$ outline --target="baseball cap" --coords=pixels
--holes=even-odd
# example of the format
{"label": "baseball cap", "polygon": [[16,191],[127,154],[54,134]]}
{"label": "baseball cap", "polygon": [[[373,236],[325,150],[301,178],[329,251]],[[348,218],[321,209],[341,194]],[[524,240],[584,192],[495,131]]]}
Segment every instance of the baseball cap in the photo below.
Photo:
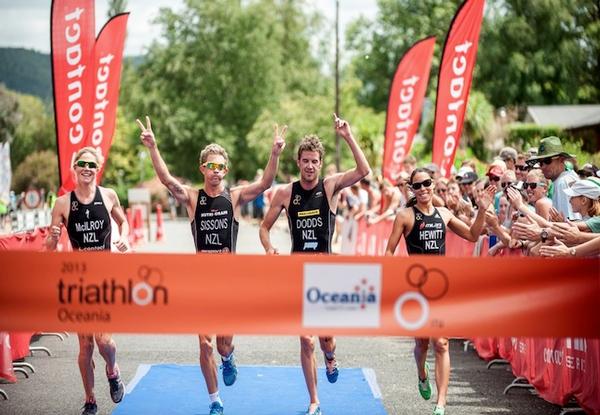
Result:
{"label": "baseball cap", "polygon": [[461,166],[456,175],[456,178],[460,180],[467,172],[473,172],[473,170],[471,167],[467,166]]}
{"label": "baseball cap", "polygon": [[477,174],[471,171],[464,173],[464,175],[460,180],[460,184],[468,184],[472,183],[478,179],[478,178]]}
{"label": "baseball cap", "polygon": [[593,200],[600,200],[600,179],[591,177],[585,179],[574,182],[570,188],[564,189],[565,194],[570,197],[583,196],[587,197]]}
{"label": "baseball cap", "polygon": [[513,159],[511,160],[516,161],[518,153],[517,153],[516,149],[515,149],[511,147],[506,147],[502,148],[499,154],[499,156],[504,162],[508,159]]}
{"label": "baseball cap", "polygon": [[595,176],[600,177],[600,169],[596,166],[590,163],[586,163],[578,170],[577,171],[578,175],[583,176],[589,177],[590,176]]}
{"label": "baseball cap", "polygon": [[423,168],[428,171],[434,173],[438,173],[439,171],[439,167],[434,163],[429,163],[425,165],[424,164]]}
{"label": "baseball cap", "polygon": [[497,165],[491,165],[488,169],[486,176],[490,176],[492,175],[500,178],[504,175],[505,171],[501,166]]}

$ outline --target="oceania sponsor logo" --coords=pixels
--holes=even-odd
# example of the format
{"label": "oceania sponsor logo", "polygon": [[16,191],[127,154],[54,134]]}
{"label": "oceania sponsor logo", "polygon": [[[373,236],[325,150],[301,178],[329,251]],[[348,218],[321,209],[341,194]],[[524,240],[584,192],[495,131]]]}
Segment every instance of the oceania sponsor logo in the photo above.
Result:
{"label": "oceania sponsor logo", "polygon": [[381,264],[312,264],[304,265],[304,274],[303,323],[304,327],[380,327],[381,287]]}
{"label": "oceania sponsor logo", "polygon": [[106,278],[99,282],[89,282],[83,275],[76,278],[60,278],[57,285],[57,298],[60,305],[58,312],[59,321],[86,322],[92,321],[105,322],[110,322],[111,318],[110,312],[102,307],[115,305],[138,306],[159,306],[168,304],[168,288],[162,284],[163,276],[159,269],[142,266],[138,271],[138,276],[124,281],[118,281],[113,278]]}

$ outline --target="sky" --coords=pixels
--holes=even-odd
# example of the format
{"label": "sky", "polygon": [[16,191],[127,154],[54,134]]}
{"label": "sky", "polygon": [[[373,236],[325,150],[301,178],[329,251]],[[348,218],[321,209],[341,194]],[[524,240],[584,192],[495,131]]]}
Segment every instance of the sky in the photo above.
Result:
{"label": "sky", "polygon": [[[0,0],[0,47],[22,47],[46,53],[50,52],[50,14],[51,0]],[[128,24],[128,33],[125,50],[126,56],[144,54],[145,48],[149,46],[153,40],[160,36],[160,27],[151,23],[157,15],[161,7],[170,7],[175,10],[182,8],[183,0],[128,0],[127,11],[131,12]],[[376,0],[339,0],[340,6],[340,33],[342,38],[346,27],[350,22],[362,15],[368,18],[374,18],[377,12]],[[307,0],[308,7],[320,10],[333,24],[335,16],[335,0]],[[96,32],[97,34],[106,21],[108,2],[104,0],[96,0]]]}

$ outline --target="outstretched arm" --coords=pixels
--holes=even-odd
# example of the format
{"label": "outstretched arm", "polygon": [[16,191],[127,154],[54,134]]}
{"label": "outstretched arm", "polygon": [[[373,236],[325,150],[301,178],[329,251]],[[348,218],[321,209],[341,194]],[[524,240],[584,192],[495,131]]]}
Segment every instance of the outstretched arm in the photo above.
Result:
{"label": "outstretched arm", "polygon": [[166,165],[159,152],[154,134],[152,130],[150,119],[146,115],[146,127],[138,118],[136,121],[142,131],[140,137],[141,141],[149,150],[153,166],[161,183],[163,183],[175,198],[178,201],[183,204],[187,204],[190,199],[189,189],[171,175]]}
{"label": "outstretched arm", "polygon": [[338,134],[346,141],[351,150],[355,160],[356,164],[355,168],[339,174],[335,176],[335,180],[334,193],[357,182],[368,175],[370,171],[370,166],[363,152],[358,145],[353,135],[348,122],[340,118],[335,114],[333,113],[336,132]]}
{"label": "outstretched arm", "polygon": [[277,172],[279,157],[285,147],[285,136],[287,129],[287,125],[282,126],[281,131],[276,123],[274,129],[274,138],[270,156],[268,163],[261,178],[253,183],[244,186],[240,186],[232,189],[232,192],[239,192],[238,205],[242,205],[253,200],[261,193],[270,188]]}
{"label": "outstretched arm", "polygon": [[477,242],[485,223],[486,211],[493,201],[496,188],[493,184],[487,188],[479,199],[478,204],[479,209],[476,217],[470,227],[469,227],[463,222],[457,218],[452,214],[448,224],[451,230],[463,238],[473,242]]}

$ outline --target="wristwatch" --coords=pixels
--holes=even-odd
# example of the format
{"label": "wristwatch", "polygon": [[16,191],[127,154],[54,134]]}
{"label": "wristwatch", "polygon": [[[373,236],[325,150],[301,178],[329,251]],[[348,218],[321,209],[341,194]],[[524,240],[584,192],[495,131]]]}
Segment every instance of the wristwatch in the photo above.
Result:
{"label": "wristwatch", "polygon": [[541,242],[544,243],[546,242],[549,236],[547,231],[546,229],[542,229],[540,236],[541,238]]}

